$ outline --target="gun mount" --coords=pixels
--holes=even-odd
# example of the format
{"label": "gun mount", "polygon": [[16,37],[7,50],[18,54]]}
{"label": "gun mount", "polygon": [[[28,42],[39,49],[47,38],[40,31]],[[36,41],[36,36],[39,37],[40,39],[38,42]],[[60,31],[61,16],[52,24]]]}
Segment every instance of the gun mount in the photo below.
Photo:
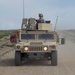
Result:
{"label": "gun mount", "polygon": [[47,30],[51,31],[52,30],[52,26],[51,21],[45,21],[43,18],[43,14],[39,14],[39,19],[38,20],[34,18],[28,18],[30,19],[25,18],[24,17],[22,21],[22,25],[21,29],[30,30]]}

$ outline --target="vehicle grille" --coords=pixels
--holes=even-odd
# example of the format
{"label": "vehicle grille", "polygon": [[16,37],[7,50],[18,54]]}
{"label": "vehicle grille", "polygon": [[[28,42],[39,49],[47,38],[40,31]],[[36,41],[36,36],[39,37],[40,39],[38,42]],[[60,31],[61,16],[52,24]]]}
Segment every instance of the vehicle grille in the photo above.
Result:
{"label": "vehicle grille", "polygon": [[31,46],[29,50],[30,51],[42,51],[42,49],[43,51],[42,46]]}
{"label": "vehicle grille", "polygon": [[42,45],[42,42],[31,42],[30,45]]}

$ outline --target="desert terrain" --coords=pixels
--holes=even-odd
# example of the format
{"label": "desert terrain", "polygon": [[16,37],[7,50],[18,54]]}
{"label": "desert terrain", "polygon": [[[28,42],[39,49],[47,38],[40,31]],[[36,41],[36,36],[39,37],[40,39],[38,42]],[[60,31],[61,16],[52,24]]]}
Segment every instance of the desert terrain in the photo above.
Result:
{"label": "desert terrain", "polygon": [[[59,45],[57,49],[58,51],[58,65],[56,66],[52,66],[48,65],[50,64],[50,61],[42,60],[29,60],[25,62],[20,66],[15,66],[14,61],[15,49],[12,47],[10,47],[10,43],[11,44],[9,40],[9,37],[8,39],[4,38],[1,38],[0,43],[0,75],[75,75],[75,30],[67,30],[63,31],[59,31],[57,32],[61,35],[59,36],[62,36],[66,38],[66,44],[64,45]],[[2,45],[6,43],[7,44],[9,45],[4,45],[4,46]]]}

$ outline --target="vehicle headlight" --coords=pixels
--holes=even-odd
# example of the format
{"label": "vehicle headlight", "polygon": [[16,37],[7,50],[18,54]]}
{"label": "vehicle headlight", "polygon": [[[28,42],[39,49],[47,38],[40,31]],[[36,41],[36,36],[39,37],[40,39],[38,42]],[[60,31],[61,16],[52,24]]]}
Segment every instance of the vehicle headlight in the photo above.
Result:
{"label": "vehicle headlight", "polygon": [[43,48],[45,52],[46,51],[48,50],[48,47],[45,47]]}
{"label": "vehicle headlight", "polygon": [[25,51],[29,51],[27,50],[30,48],[26,47],[24,49]]}

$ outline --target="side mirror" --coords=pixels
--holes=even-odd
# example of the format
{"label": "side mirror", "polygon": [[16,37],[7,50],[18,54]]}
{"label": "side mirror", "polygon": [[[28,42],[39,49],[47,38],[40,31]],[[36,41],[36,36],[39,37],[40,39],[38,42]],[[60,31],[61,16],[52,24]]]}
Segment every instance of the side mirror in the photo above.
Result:
{"label": "side mirror", "polygon": [[61,43],[62,45],[65,44],[65,38],[61,38]]}

